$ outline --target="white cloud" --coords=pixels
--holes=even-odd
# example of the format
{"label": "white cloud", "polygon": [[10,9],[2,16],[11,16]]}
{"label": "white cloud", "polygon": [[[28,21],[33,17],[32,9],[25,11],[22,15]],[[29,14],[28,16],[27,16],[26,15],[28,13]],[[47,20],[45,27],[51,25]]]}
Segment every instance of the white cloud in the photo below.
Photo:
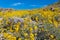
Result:
{"label": "white cloud", "polygon": [[49,5],[29,5],[32,6],[44,6],[45,7]]}
{"label": "white cloud", "polygon": [[17,2],[19,3],[15,3],[10,6],[16,6],[24,4],[25,3],[23,3]]}
{"label": "white cloud", "polygon": [[49,5],[44,5],[42,6],[47,7]]}

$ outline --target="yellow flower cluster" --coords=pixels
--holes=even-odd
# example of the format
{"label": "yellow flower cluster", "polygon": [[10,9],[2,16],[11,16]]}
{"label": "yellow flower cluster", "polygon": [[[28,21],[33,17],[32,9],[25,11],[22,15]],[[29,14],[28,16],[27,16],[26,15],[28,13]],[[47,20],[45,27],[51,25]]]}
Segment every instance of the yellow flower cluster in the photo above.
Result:
{"label": "yellow flower cluster", "polygon": [[[54,35],[53,35],[54,33],[51,32],[54,32],[53,30],[55,30],[59,28],[59,24],[60,24],[60,13],[55,11],[53,12],[53,11],[49,10],[46,11],[46,10],[41,9],[41,10],[23,10],[22,12],[21,10],[17,10],[17,11],[11,11],[11,12],[9,12],[8,11],[4,13],[0,12],[0,33],[2,33],[3,34],[3,38],[7,40],[39,40],[40,37],[40,40],[44,39],[44,40],[48,40],[48,39],[55,40]],[[41,34],[41,35],[39,35],[39,38],[38,38],[38,34]],[[43,33],[46,32],[46,34]],[[42,34],[44,34],[44,36]],[[48,30],[46,31],[46,30]],[[48,34],[50,34],[48,35]],[[47,34],[47,35],[46,34]],[[51,35],[52,34],[52,35]],[[55,34],[56,35],[56,34]],[[45,37],[45,38],[44,38]],[[47,37],[47,38],[46,38]]]}

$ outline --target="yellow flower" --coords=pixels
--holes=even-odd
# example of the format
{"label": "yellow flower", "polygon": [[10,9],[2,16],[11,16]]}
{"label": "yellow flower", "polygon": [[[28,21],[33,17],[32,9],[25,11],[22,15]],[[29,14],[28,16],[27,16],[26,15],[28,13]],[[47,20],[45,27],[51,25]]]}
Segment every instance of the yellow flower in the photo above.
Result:
{"label": "yellow flower", "polygon": [[49,36],[52,38],[54,38],[54,36],[52,35]]}
{"label": "yellow flower", "polygon": [[19,31],[19,27],[21,26],[17,25],[16,24],[15,31],[18,32]]}
{"label": "yellow flower", "polygon": [[58,22],[54,20],[54,26],[57,27],[58,27]]}
{"label": "yellow flower", "polygon": [[16,40],[16,37],[13,37],[13,35],[11,40]]}
{"label": "yellow flower", "polygon": [[29,35],[26,33],[24,33],[24,36],[27,37]]}
{"label": "yellow flower", "polygon": [[9,34],[6,38],[11,38],[13,36]]}
{"label": "yellow flower", "polygon": [[38,16],[34,19],[36,19],[37,22],[38,20]]}
{"label": "yellow flower", "polygon": [[51,19],[50,21],[49,19],[49,23],[52,23]]}
{"label": "yellow flower", "polygon": [[9,38],[7,39],[9,40],[16,40],[16,37],[12,36]]}
{"label": "yellow flower", "polygon": [[29,31],[32,32],[33,30],[32,26],[31,28],[30,26]]}
{"label": "yellow flower", "polygon": [[34,34],[32,33],[30,33],[30,38],[34,38]]}
{"label": "yellow flower", "polygon": [[15,30],[10,29],[10,32],[13,32]]}
{"label": "yellow flower", "polygon": [[39,28],[36,26],[34,26],[34,30],[37,30]]}
{"label": "yellow flower", "polygon": [[8,33],[3,33],[5,39],[8,35]]}
{"label": "yellow flower", "polygon": [[33,40],[34,40],[34,34],[32,33],[30,33],[30,39]]}

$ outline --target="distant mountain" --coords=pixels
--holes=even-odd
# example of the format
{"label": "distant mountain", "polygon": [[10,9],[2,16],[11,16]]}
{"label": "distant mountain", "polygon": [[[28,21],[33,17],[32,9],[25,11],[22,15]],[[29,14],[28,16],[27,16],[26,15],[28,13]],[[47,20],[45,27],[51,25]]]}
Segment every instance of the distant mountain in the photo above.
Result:
{"label": "distant mountain", "polygon": [[47,8],[60,8],[60,2],[56,2],[56,3],[51,4],[46,7]]}
{"label": "distant mountain", "polygon": [[0,12],[12,11],[15,9],[9,8],[0,8]]}

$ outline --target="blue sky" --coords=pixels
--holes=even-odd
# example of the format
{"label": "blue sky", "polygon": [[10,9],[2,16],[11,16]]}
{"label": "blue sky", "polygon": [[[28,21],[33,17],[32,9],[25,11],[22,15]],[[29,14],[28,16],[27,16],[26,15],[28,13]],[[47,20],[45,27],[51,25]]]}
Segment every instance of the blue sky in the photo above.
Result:
{"label": "blue sky", "polygon": [[48,5],[58,1],[59,0],[0,0],[0,8],[8,8],[21,9],[31,9],[44,7]]}

